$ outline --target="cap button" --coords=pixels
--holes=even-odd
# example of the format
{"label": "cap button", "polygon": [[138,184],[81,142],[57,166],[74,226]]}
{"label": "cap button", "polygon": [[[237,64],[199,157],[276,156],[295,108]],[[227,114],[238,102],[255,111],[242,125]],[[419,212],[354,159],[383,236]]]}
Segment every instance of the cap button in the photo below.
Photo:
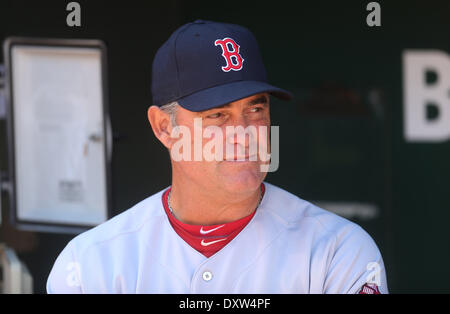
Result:
{"label": "cap button", "polygon": [[194,21],[194,23],[199,24],[205,24],[206,22],[204,20],[198,19]]}

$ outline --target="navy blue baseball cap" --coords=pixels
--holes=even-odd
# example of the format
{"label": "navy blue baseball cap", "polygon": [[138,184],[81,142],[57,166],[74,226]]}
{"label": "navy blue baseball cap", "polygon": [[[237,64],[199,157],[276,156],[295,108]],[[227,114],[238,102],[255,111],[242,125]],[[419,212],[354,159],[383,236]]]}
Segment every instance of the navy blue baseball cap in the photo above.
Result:
{"label": "navy blue baseball cap", "polygon": [[202,111],[221,106],[234,101],[260,93],[266,92],[286,101],[292,98],[292,94],[282,89],[273,86],[268,83],[265,69],[256,39],[252,33],[244,27],[238,25],[200,20],[179,27],[158,50],[153,61],[152,72],[152,89],[153,105],[161,106],[176,101],[184,108],[190,111]]}

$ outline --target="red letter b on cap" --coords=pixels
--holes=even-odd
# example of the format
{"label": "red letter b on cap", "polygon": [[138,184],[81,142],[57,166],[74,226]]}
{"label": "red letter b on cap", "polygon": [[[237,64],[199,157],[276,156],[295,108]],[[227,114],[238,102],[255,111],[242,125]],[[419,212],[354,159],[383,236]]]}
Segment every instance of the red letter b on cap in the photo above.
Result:
{"label": "red letter b on cap", "polygon": [[226,61],[226,65],[221,67],[224,72],[228,72],[231,70],[238,71],[242,69],[244,60],[239,53],[240,46],[231,38],[227,38],[222,39],[218,39],[214,42],[215,46],[221,45],[222,51],[222,55]]}

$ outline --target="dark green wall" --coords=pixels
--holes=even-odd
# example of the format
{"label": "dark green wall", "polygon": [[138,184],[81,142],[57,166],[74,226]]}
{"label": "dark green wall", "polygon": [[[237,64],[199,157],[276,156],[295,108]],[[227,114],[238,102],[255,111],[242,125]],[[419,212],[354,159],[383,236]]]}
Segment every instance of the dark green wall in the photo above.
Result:
{"label": "dark green wall", "polygon": [[[151,62],[156,50],[176,27],[198,18],[243,24],[253,31],[259,42],[271,82],[295,93],[296,98],[287,104],[273,99],[272,112],[273,125],[280,125],[280,169],[268,176],[268,180],[308,200],[364,202],[374,204],[380,209],[378,215],[371,219],[351,218],[371,234],[381,249],[388,272],[390,292],[449,292],[450,265],[450,143],[428,144],[406,143],[403,136],[402,62],[401,55],[404,49],[438,49],[450,53],[450,20],[450,3],[443,1],[380,1],[382,12],[382,27],[370,28],[365,23],[367,1],[322,1],[308,2],[256,1],[234,2],[231,8],[223,1],[158,1],[141,2],[79,1],[82,7],[82,28],[74,29],[65,26],[65,1],[46,2],[4,1],[0,5],[0,40],[11,35],[48,37],[97,38],[105,41],[108,48],[109,93],[111,117],[115,138],[112,170],[113,178],[113,210],[115,215],[170,184],[170,171],[167,153],[153,136],[146,120],[146,109],[151,102],[150,85]],[[43,293],[45,280],[54,259],[71,236],[39,233],[18,232],[5,223],[0,230],[1,240],[16,248],[35,276],[35,290]],[[7,169],[5,150],[1,147],[0,165],[2,170]],[[0,143],[4,144],[4,129],[0,123]]]}

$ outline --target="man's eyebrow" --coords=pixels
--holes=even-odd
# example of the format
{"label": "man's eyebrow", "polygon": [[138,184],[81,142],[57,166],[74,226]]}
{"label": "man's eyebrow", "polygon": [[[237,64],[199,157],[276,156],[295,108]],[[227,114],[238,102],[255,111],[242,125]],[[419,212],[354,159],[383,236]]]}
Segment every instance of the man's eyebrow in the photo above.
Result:
{"label": "man's eyebrow", "polygon": [[266,104],[268,103],[268,99],[267,96],[260,96],[258,97],[253,99],[248,102],[249,107],[250,106],[258,104]]}
{"label": "man's eyebrow", "polygon": [[[268,104],[268,97],[263,95],[264,96],[260,96],[251,100],[247,103],[248,106],[252,106],[258,104]],[[204,112],[212,110],[219,109],[227,108],[231,106],[231,103],[227,103],[223,105],[213,108],[206,110]]]}

